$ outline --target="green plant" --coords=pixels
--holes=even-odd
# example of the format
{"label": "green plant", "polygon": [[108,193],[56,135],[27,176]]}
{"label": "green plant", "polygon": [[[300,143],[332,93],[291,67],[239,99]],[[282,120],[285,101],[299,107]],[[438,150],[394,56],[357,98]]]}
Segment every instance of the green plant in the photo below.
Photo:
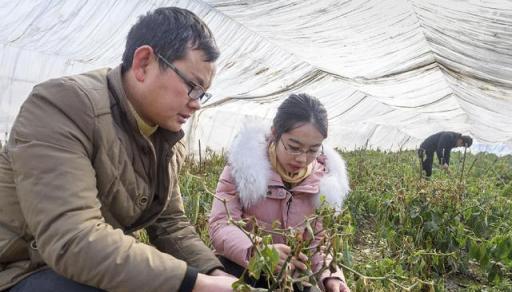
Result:
{"label": "green plant", "polygon": [[[414,151],[404,151],[393,153],[369,150],[359,150],[343,153],[349,168],[352,192],[345,204],[345,209],[341,214],[321,208],[310,220],[322,220],[327,233],[324,243],[337,265],[343,267],[349,286],[358,291],[389,291],[393,290],[434,291],[456,290],[473,291],[491,290],[512,291],[511,237],[512,231],[512,156],[499,158],[491,154],[466,154],[464,172],[462,176],[463,153],[452,153],[452,162],[450,174],[435,169],[431,180],[420,180],[418,173],[418,159]],[[225,164],[224,156],[208,151],[201,165],[191,160],[184,166],[181,179],[181,186],[186,210],[204,241],[209,244],[207,218],[213,196],[209,195],[216,186],[217,180]],[[271,270],[273,253],[261,242],[262,259],[253,261],[251,269],[261,272],[268,261]],[[280,232],[289,232],[290,245],[305,251],[306,242],[295,242],[291,230],[276,230]]]}

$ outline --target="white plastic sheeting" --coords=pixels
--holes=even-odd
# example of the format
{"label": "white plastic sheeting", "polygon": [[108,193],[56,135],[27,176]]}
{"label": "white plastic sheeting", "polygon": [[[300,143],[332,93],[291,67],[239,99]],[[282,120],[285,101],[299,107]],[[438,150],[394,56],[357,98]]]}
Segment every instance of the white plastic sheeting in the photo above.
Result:
{"label": "white plastic sheeting", "polygon": [[189,147],[196,151],[200,140],[202,145],[218,151],[227,147],[241,125],[252,120],[269,124],[281,99],[294,92],[305,92],[320,98],[327,108],[330,117],[329,144],[348,149],[367,147],[395,150],[414,148],[428,135],[441,130],[453,130],[472,135],[479,143],[512,146],[512,5],[512,0],[477,1],[473,0],[307,0],[289,1],[275,0],[231,1],[210,0],[204,1],[125,1],[103,0],[77,1],[68,0],[44,1],[26,0],[18,1],[0,0],[0,132],[6,131],[13,122],[20,105],[35,84],[52,77],[82,72],[93,68],[117,65],[120,61],[127,32],[139,15],[160,6],[179,6],[192,10],[208,23],[215,35],[222,54],[218,64],[218,74],[211,90],[215,97],[189,122],[187,130]]}

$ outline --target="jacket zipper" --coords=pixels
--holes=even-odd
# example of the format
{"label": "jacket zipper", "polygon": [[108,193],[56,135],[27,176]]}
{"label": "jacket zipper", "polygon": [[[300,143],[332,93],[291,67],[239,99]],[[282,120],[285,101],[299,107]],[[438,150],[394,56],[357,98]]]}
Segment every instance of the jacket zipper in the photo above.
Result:
{"label": "jacket zipper", "polygon": [[[136,231],[144,228],[148,226],[154,222],[154,219],[158,217],[163,210],[163,209],[158,212],[156,216],[154,216],[143,222],[142,222],[135,226],[131,226],[124,232],[127,233],[132,233]],[[154,173],[159,174],[160,174],[157,179],[154,180],[151,187],[152,189],[153,200],[155,195],[156,191],[162,191],[157,189],[159,185],[159,181],[163,178],[160,177],[162,173],[158,172],[158,168],[159,167],[155,166],[156,172]],[[164,161],[164,165],[168,165],[168,164],[170,160],[172,151],[170,151],[170,148],[166,148],[165,154],[164,152],[162,156],[163,157],[165,157]],[[156,157],[155,152],[154,150],[153,152],[153,156]],[[156,159],[155,157],[155,161],[157,161]],[[165,208],[165,203],[164,206]]]}
{"label": "jacket zipper", "polygon": [[282,227],[286,228],[288,226],[288,222],[290,207],[293,200],[293,196],[290,192],[290,196],[291,195],[289,200],[287,201],[286,206],[287,206],[285,222],[285,226]]}

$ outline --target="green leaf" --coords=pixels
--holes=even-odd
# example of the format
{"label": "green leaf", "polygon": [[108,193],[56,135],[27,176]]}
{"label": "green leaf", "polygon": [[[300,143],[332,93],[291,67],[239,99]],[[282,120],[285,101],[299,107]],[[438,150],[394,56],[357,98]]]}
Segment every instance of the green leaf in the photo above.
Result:
{"label": "green leaf", "polygon": [[347,241],[343,241],[343,246],[344,244],[343,251],[343,255],[344,261],[348,266],[352,266],[352,256],[350,252],[350,248],[348,243]]}
{"label": "green leaf", "polygon": [[488,265],[490,260],[489,253],[487,250],[486,246],[482,244],[480,247],[480,260],[479,258],[480,266],[484,269],[486,269]]}
{"label": "green leaf", "polygon": [[305,223],[306,227],[307,232],[308,231],[310,238],[315,238],[315,234],[311,225],[311,223],[308,219]]}
{"label": "green leaf", "polygon": [[480,258],[480,248],[476,242],[472,240],[470,243],[469,255],[473,258],[477,260],[481,259]]}
{"label": "green leaf", "polygon": [[269,272],[271,272],[275,270],[279,262],[279,253],[274,247],[266,246],[262,252],[264,259],[271,267],[272,271]]}
{"label": "green leaf", "polygon": [[433,221],[435,220],[432,220],[425,223],[425,230],[432,233],[437,232],[439,229],[439,227],[436,222]]}
{"label": "green leaf", "polygon": [[252,287],[247,284],[241,279],[238,280],[232,284],[233,291],[238,292],[250,292],[252,291]]}
{"label": "green leaf", "polygon": [[256,255],[251,258],[248,265],[248,271],[250,276],[256,279],[259,279],[263,268],[263,266],[264,260],[263,262],[257,253]]}
{"label": "green leaf", "polygon": [[420,209],[417,207],[413,207],[411,211],[410,212],[410,218],[414,219],[414,218],[418,217],[420,213]]}
{"label": "green leaf", "polygon": [[500,259],[505,259],[507,258],[510,251],[506,241],[500,241],[496,246],[494,252],[495,256]]}
{"label": "green leaf", "polygon": [[271,245],[272,243],[272,236],[270,235],[265,235],[262,239],[262,243],[265,245]]}
{"label": "green leaf", "polygon": [[489,282],[493,282],[495,283],[501,281],[502,276],[501,275],[501,271],[497,264],[493,264],[490,269],[489,273],[488,274],[488,280]]}

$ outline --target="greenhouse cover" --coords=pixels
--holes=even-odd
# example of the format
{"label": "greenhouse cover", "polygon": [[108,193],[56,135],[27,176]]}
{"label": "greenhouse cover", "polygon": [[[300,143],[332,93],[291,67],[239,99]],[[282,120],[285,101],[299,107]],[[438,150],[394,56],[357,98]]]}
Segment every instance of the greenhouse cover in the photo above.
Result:
{"label": "greenhouse cover", "polygon": [[374,148],[385,150],[414,149],[427,136],[440,130],[452,130],[473,136],[477,142],[471,150],[485,150],[505,154],[512,150],[512,0],[312,0],[285,1],[281,0],[222,1],[218,0],[195,1],[103,0],[76,1],[68,0],[0,0],[0,126],[1,140],[5,139],[20,107],[34,85],[47,79],[119,64],[128,30],[141,14],[161,6],[179,6],[193,11],[203,19],[213,31],[221,51],[221,57],[217,63],[217,76],[211,89],[214,96],[187,124],[187,142],[192,151],[198,152],[199,143],[216,151],[225,150],[242,124],[253,121],[269,124],[279,103],[290,93],[305,92],[318,97],[328,109],[330,128],[328,142],[343,149]]}

